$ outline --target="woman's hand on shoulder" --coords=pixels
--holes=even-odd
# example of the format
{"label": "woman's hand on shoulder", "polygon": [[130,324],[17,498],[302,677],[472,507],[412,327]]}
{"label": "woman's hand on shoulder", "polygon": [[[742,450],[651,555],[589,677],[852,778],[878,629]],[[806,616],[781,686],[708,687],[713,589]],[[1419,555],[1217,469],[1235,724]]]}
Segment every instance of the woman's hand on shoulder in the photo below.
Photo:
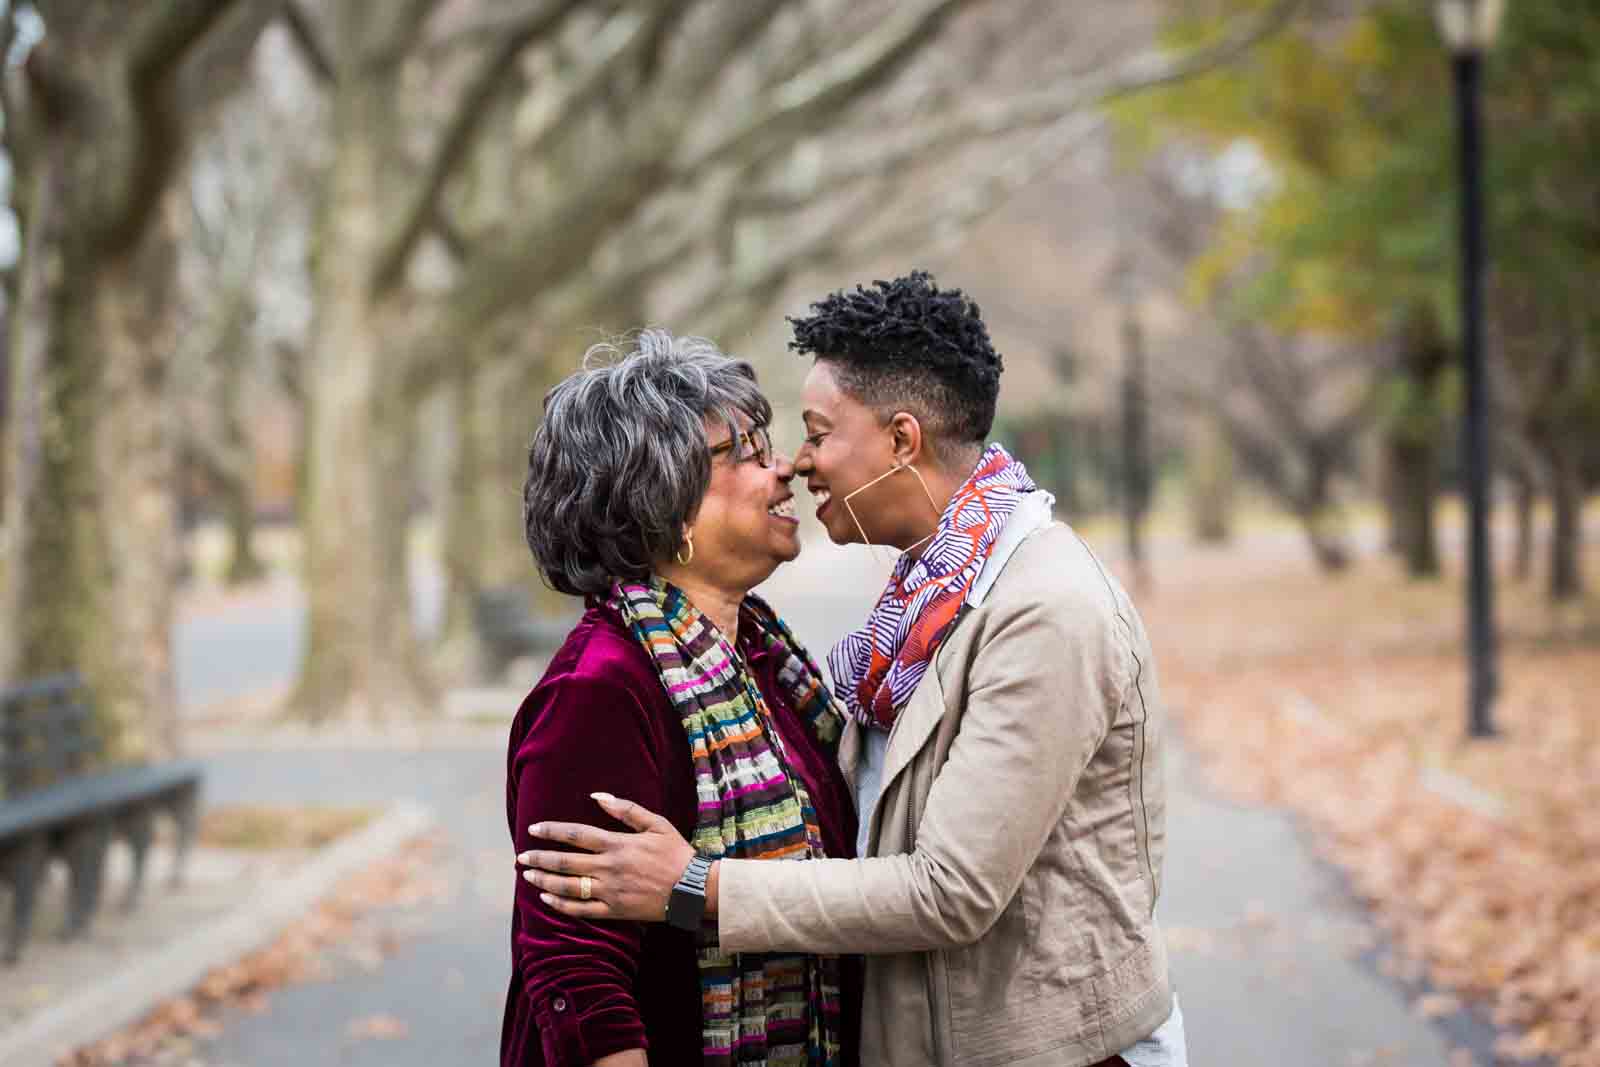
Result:
{"label": "woman's hand on shoulder", "polygon": [[606,813],[630,827],[633,832],[614,832],[583,824],[560,822],[538,822],[527,828],[532,837],[565,845],[581,851],[530,850],[517,855],[518,862],[529,868],[522,876],[540,890],[541,900],[556,911],[579,918],[663,922],[670,894],[696,852],[668,820],[635,803],[598,792],[592,796]]}

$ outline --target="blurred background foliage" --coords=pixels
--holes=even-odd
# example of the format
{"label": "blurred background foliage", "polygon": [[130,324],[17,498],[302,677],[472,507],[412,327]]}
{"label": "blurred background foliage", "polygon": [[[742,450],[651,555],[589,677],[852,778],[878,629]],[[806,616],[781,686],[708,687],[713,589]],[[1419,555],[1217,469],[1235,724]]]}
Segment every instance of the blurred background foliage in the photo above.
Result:
{"label": "blurred background foliage", "polygon": [[[786,355],[783,317],[829,289],[923,265],[980,300],[1008,364],[997,435],[1013,445],[1080,523],[1118,520],[1137,564],[1144,521],[1176,512],[1203,542],[1226,540],[1240,511],[1276,510],[1299,529],[1315,566],[1337,573],[1359,555],[1363,515],[1382,514],[1383,540],[1416,579],[1441,573],[1440,502],[1459,486],[1454,160],[1449,66],[1429,12],[1416,3],[1230,0],[1096,4],[1092,18],[1047,2],[772,0],[354,0],[326,6],[276,0],[175,0],[129,17],[121,4],[36,1],[4,7],[5,282],[3,661],[7,678],[78,668],[92,680],[107,730],[130,756],[180,747],[171,632],[180,598],[210,582],[290,581],[304,600],[306,637],[285,713],[308,721],[428,718],[444,688],[476,670],[484,597],[519,588],[534,613],[570,610],[535,584],[520,537],[516,492],[541,396],[595,341],[650,322],[709,336],[758,364],[792,448],[800,361]],[[1553,602],[1583,598],[1582,511],[1600,470],[1595,272],[1600,220],[1591,172],[1600,142],[1600,16],[1588,6],[1512,3],[1487,79],[1494,417],[1514,576],[1539,575]]]}

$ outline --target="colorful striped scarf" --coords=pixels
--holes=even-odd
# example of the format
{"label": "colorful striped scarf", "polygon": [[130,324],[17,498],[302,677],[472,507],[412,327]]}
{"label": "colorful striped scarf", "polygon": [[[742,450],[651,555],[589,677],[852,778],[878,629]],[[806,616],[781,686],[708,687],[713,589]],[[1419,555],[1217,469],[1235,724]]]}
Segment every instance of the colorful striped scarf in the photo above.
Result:
{"label": "colorful striped scarf", "polygon": [[[695,773],[699,815],[691,842],[702,855],[732,859],[801,859],[824,856],[815,810],[801,779],[789,771],[783,744],[761,692],[726,637],[675,586],[653,577],[649,583],[617,583],[609,600],[651,657],[686,731]],[[839,966],[837,957],[796,954],[722,954],[713,925],[701,929],[698,951],[702,995],[703,1063],[707,1065],[765,1065],[769,1067],[828,1067],[839,1061]],[[755,624],[764,648],[784,655],[777,677],[802,721],[830,748],[837,743],[844,721],[816,666],[782,622],[761,599],[751,594],[740,609],[746,625]]]}
{"label": "colorful striped scarf", "polygon": [[836,686],[848,710],[865,727],[887,731],[910,698],[955,621],[1003,526],[1026,494],[1038,489],[1022,465],[998,444],[990,444],[967,481],[953,495],[928,546],[917,556],[905,556],[896,564],[886,588],[862,628],[850,633],[832,650],[828,662]]}

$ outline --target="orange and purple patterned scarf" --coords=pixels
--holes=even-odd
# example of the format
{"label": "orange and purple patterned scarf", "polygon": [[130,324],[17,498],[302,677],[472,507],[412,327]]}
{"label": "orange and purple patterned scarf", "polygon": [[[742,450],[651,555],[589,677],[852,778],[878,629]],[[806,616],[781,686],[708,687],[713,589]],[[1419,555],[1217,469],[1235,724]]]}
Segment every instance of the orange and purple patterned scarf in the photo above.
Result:
{"label": "orange and purple patterned scarf", "polygon": [[998,444],[990,444],[967,481],[951,497],[932,540],[919,555],[902,557],[865,624],[836,644],[828,660],[839,698],[864,727],[888,731],[918,685],[965,603],[968,592],[986,562],[1001,529],[1027,493],[1038,489],[1022,465]]}

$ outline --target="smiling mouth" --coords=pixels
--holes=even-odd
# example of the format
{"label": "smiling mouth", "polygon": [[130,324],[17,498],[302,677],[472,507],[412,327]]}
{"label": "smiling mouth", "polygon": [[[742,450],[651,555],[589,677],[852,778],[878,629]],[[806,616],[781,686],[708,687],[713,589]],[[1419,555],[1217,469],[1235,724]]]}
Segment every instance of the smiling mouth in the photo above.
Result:
{"label": "smiling mouth", "polygon": [[793,497],[791,496],[768,508],[769,515],[793,521],[797,520],[797,516]]}
{"label": "smiling mouth", "polygon": [[815,513],[820,517],[831,501],[831,491],[827,489],[812,489],[811,492],[815,509]]}

